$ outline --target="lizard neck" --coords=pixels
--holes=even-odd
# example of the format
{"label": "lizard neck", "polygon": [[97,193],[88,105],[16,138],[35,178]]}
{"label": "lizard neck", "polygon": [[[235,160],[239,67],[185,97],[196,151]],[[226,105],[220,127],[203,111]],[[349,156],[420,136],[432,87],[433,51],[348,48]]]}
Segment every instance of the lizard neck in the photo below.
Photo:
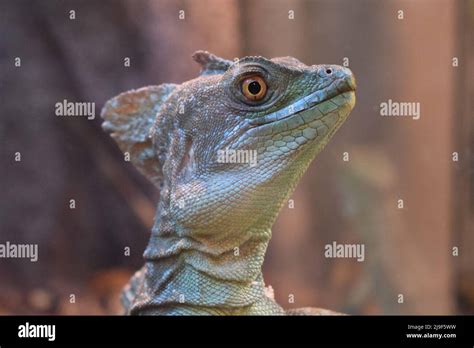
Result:
{"label": "lizard neck", "polygon": [[[146,262],[142,277],[142,286],[139,299],[132,304],[131,313],[146,314],[281,314],[284,310],[264,294],[264,284],[261,268],[268,243],[271,236],[271,230],[254,230],[243,232],[237,240],[227,239],[210,243],[203,240],[178,235],[158,227],[159,223],[155,227],[144,255]],[[223,230],[222,233],[212,233],[212,235],[226,235]]]}

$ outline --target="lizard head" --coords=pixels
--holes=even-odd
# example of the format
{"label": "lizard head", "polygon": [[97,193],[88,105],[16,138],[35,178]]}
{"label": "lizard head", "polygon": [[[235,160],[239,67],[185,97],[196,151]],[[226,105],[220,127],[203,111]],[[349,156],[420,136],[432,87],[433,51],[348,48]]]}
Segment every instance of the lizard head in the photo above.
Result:
{"label": "lizard head", "polygon": [[[197,231],[202,229],[203,233],[225,225],[228,232],[234,225],[247,231],[255,226],[270,227],[284,203],[311,161],[345,120],[355,103],[355,80],[349,69],[333,65],[319,65],[307,66],[291,57],[268,59],[257,57],[246,57],[233,62],[225,61],[204,52],[199,52],[194,56],[204,67],[201,77],[183,84],[176,93],[178,108],[181,104],[180,129],[188,138],[184,164],[172,176],[182,181],[175,186],[174,201],[179,202],[182,198],[185,209],[178,210],[182,221]],[[198,201],[190,197],[200,197]]]}
{"label": "lizard head", "polygon": [[194,238],[223,239],[225,235],[212,236],[211,231],[225,231],[226,236],[242,236],[242,231],[250,231],[258,226],[259,230],[269,230],[279,211],[310,163],[348,116],[355,103],[355,81],[350,69],[334,65],[306,65],[291,57],[268,59],[261,57],[246,57],[239,60],[229,61],[199,50],[193,57],[204,68],[199,77],[179,85],[164,85],[128,92],[109,101],[101,114],[105,119],[104,128],[112,132],[122,149],[132,153],[132,161],[161,188],[159,229],[176,231],[180,234],[192,233]]}
{"label": "lizard head", "polygon": [[283,309],[265,295],[261,268],[275,218],[309,164],[347,117],[355,103],[353,74],[343,67],[326,65],[307,66],[291,57],[270,59],[259,57],[246,57],[232,62],[201,51],[193,57],[203,68],[199,77],[179,85],[169,84],[148,87],[123,93],[107,102],[102,110],[103,128],[110,133],[132,163],[160,188],[160,199],[152,235],[144,256],[147,261],[144,271],[138,272],[125,293],[124,303],[131,312],[138,312],[143,308],[162,308],[157,313],[192,313],[199,308],[205,313],[212,313],[211,308],[219,308],[218,313],[283,313]]}

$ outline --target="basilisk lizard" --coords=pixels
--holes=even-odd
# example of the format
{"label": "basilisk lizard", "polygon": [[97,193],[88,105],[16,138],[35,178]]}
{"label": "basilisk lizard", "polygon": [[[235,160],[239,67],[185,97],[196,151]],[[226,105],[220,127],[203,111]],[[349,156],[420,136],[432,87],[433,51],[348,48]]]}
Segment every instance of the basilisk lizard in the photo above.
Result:
{"label": "basilisk lizard", "polygon": [[[271,233],[271,227],[279,212],[310,163],[345,120],[355,103],[355,79],[349,69],[334,65],[305,65],[293,57],[268,59],[261,57],[245,57],[235,61],[226,60],[204,51],[198,51],[192,56],[202,67],[200,77],[181,84],[163,84],[125,92],[108,101],[102,111],[103,127],[116,141],[121,150],[129,155],[132,163],[160,189],[160,198],[150,240],[144,253],[145,265],[134,275],[124,291],[122,300],[127,314],[185,314],[238,315],[285,314],[285,310],[266,294],[261,268]],[[256,161],[251,165],[244,160],[236,160],[236,154],[256,153]],[[218,161],[219,153],[224,150],[234,155]],[[311,313],[303,308],[302,313]]]}

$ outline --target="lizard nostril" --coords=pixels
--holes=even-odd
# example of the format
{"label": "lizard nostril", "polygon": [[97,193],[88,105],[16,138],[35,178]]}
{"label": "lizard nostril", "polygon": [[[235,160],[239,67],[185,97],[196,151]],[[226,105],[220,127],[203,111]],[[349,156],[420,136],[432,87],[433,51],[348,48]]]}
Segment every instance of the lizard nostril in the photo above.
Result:
{"label": "lizard nostril", "polygon": [[327,68],[326,70],[326,74],[330,75],[331,73],[332,75],[332,69],[331,68]]}

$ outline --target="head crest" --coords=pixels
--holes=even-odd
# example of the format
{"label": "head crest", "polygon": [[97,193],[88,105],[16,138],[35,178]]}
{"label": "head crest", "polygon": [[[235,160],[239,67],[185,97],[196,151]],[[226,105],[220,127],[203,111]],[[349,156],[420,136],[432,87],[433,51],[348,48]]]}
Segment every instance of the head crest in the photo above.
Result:
{"label": "head crest", "polygon": [[220,74],[225,72],[231,66],[233,62],[219,57],[211,53],[204,51],[199,50],[194,53],[192,57],[196,62],[200,64],[202,68],[201,75]]}

